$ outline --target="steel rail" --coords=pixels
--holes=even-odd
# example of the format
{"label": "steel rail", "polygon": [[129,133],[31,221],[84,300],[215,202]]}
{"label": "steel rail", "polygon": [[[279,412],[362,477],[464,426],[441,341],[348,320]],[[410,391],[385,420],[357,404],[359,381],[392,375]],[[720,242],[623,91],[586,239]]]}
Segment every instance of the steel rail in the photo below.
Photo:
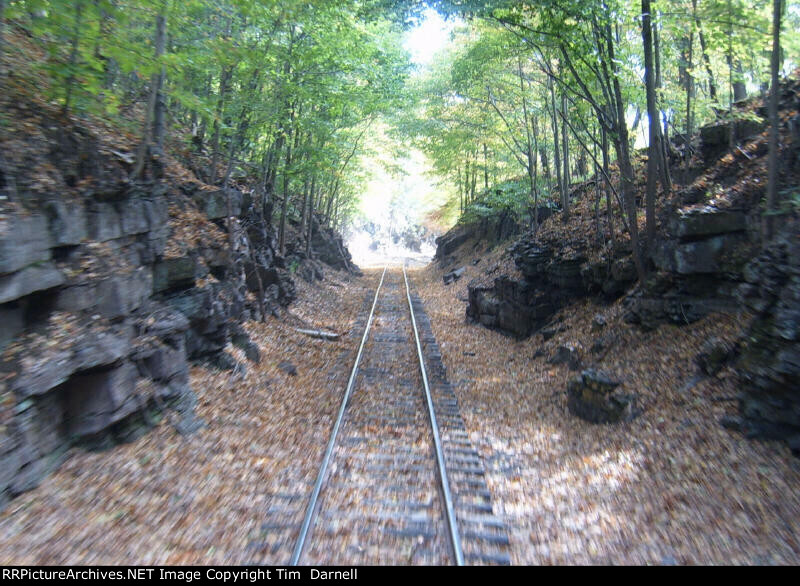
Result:
{"label": "steel rail", "polygon": [[456,517],[446,469],[440,435],[425,367],[423,355],[410,294],[409,284],[404,263],[403,270],[407,299],[411,317],[412,325],[423,383],[432,431],[441,488],[444,502],[450,540],[456,565],[464,566],[464,559]]}
{"label": "steel rail", "polygon": [[292,566],[297,566],[305,546],[307,536],[313,522],[321,489],[334,448],[338,432],[340,428],[350,395],[352,391],[357,373],[359,364],[372,322],[380,290],[382,286],[388,265],[384,269],[376,291],[368,319],[343,399],[337,416],[309,502],[290,562]]}

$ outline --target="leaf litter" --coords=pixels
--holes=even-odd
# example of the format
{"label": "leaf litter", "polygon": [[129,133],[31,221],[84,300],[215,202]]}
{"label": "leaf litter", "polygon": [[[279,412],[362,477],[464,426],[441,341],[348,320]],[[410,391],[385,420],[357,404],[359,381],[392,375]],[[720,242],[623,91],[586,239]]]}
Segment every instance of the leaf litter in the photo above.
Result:
{"label": "leaf litter", "polygon": [[[245,327],[262,354],[260,365],[247,361],[239,348],[226,348],[246,369],[220,372],[200,365],[190,368],[190,382],[198,398],[197,413],[206,425],[193,435],[179,436],[164,418],[150,433],[133,442],[98,453],[72,447],[61,467],[37,488],[14,499],[0,515],[0,565],[54,564],[237,564],[249,562],[247,547],[265,518],[269,493],[305,490],[312,483],[344,388],[331,382],[331,373],[341,369],[337,360],[345,352],[345,362],[353,360],[360,331],[334,342],[310,338],[295,331],[296,322],[349,334],[365,296],[377,283],[373,275],[357,279],[328,270],[325,281],[314,286],[298,281],[299,297],[290,314],[261,323],[248,322]],[[296,365],[298,376],[290,376],[278,367],[286,359]],[[285,563],[285,559],[277,557],[262,563]]]}
{"label": "leaf litter", "polygon": [[[510,529],[513,564],[797,564],[800,560],[800,463],[783,443],[750,441],[718,424],[722,416],[736,413],[736,379],[730,369],[692,385],[697,372],[693,359],[708,336],[734,340],[742,322],[735,316],[716,314],[684,327],[666,325],[647,333],[622,321],[622,300],[608,306],[579,301],[561,310],[557,335],[546,341],[540,333],[520,342],[467,321],[464,313],[468,282],[485,278],[486,267],[508,265],[508,255],[500,246],[481,255],[484,262],[474,266],[463,258],[467,270],[461,280],[447,287],[442,281],[443,270],[431,265],[410,275],[424,302],[470,436],[485,461],[496,514],[503,516]],[[629,424],[593,425],[570,415],[566,402],[566,382],[579,373],[546,362],[558,346],[572,344],[581,354],[583,367],[598,367],[622,382],[625,388],[638,394],[643,413]],[[610,350],[597,356],[589,352],[594,340],[603,334],[611,338]],[[592,319],[600,313],[608,323],[602,333],[592,332]]]}

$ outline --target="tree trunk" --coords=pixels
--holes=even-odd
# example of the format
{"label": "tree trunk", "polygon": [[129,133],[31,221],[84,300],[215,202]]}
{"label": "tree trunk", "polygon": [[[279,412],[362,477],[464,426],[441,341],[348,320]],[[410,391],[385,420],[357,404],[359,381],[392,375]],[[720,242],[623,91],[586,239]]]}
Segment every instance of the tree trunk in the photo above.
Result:
{"label": "tree trunk", "polygon": [[779,123],[779,76],[781,57],[781,48],[780,39],[782,12],[782,0],[773,0],[773,21],[771,67],[771,90],[768,109],[770,124],[768,162],[767,209],[764,236],[764,246],[768,243],[774,234],[774,215],[777,211],[778,197],[779,159],[778,155]]}
{"label": "tree trunk", "polygon": [[554,165],[556,172],[556,176],[557,184],[561,200],[563,206],[564,194],[564,190],[562,182],[561,174],[560,147],[559,142],[557,118],[555,94],[552,80],[548,78],[548,84],[550,92],[552,111],[551,125],[554,143]]}
{"label": "tree trunk", "polygon": [[476,151],[472,166],[472,172],[470,188],[470,196],[472,201],[475,201],[476,197],[476,189],[478,172],[477,155],[477,151]]}
{"label": "tree trunk", "polygon": [[614,230],[613,207],[611,196],[611,186],[609,182],[609,152],[608,135],[605,128],[601,123],[602,141],[603,173],[606,197],[606,210],[608,222],[609,234],[609,238],[613,247],[614,243]]}
{"label": "tree trunk", "polygon": [[468,158],[465,162],[464,181],[464,193],[465,205],[471,204],[469,188],[470,182],[470,162]]}
{"label": "tree trunk", "polygon": [[[290,135],[288,138],[285,158],[284,162],[283,181],[283,197],[279,227],[279,250],[281,255],[285,255],[285,236],[286,222],[288,210],[290,176],[290,172],[292,164],[292,136],[293,128],[290,126]],[[293,121],[294,117],[293,114],[289,122],[293,125]]]}
{"label": "tree trunk", "polygon": [[538,230],[539,223],[538,186],[538,161],[537,157],[538,149],[538,124],[536,116],[532,117],[532,133],[533,137],[532,160],[533,171],[531,175],[531,179],[533,194],[534,216],[534,230]]}
{"label": "tree trunk", "polygon": [[617,108],[615,128],[617,132],[614,140],[621,177],[621,185],[626,214],[628,218],[628,227],[631,237],[632,253],[638,276],[640,282],[644,282],[645,276],[644,265],[642,259],[639,238],[634,186],[633,181],[634,175],[630,157],[629,135],[625,115],[625,108],[618,73],[618,67],[615,56],[614,44],[611,32],[610,25],[606,25],[605,34],[609,61],[612,72],[614,99]]}
{"label": "tree trunk", "polygon": [[484,191],[488,191],[489,180],[488,177],[488,151],[486,143],[484,141],[483,146],[483,151],[484,167],[483,171],[484,177]]}
{"label": "tree trunk", "polygon": [[69,71],[65,84],[65,101],[63,106],[62,113],[66,114],[69,110],[71,105],[71,101],[75,78],[75,70],[77,66],[77,60],[84,5],[83,1],[79,0],[75,5],[74,27],[71,42],[70,54],[68,63]]}
{"label": "tree trunk", "polygon": [[[536,203],[535,182],[536,182],[535,173],[534,162],[536,155],[533,144],[532,133],[533,132],[532,125],[529,121],[529,117],[524,80],[521,57],[518,56],[517,62],[518,66],[518,73],[522,98],[523,116],[523,121],[525,128],[526,143],[525,144],[526,165],[529,181],[529,202],[534,202],[533,227],[534,231],[538,229],[538,211]],[[568,213],[566,209],[563,213]]]}
{"label": "tree trunk", "polygon": [[[543,172],[547,179],[548,185],[548,194],[552,192],[552,176],[548,158],[547,151],[545,147],[541,147],[539,150],[540,157],[542,162],[542,166]],[[545,125],[546,128],[546,122]]]}
{"label": "tree trunk", "polygon": [[686,135],[686,147],[688,152],[688,142],[693,132],[693,99],[695,95],[695,85],[692,70],[694,66],[693,61],[693,53],[694,35],[691,31],[686,41],[688,46],[685,55],[685,65],[681,68],[681,72],[685,87],[686,93],[686,125],[685,129]]}
{"label": "tree trunk", "polygon": [[0,82],[4,81],[5,75],[5,66],[4,62],[5,48],[5,26],[4,13],[6,0],[0,0]]}
{"label": "tree trunk", "polygon": [[717,100],[717,92],[716,85],[712,69],[711,68],[710,58],[707,49],[706,41],[702,25],[701,20],[697,14],[697,0],[692,0],[692,11],[696,25],[698,30],[698,34],[701,47],[702,56],[708,77],[709,91],[709,96],[713,102]]}
{"label": "tree trunk", "polygon": [[[159,94],[159,80],[161,76],[161,71],[152,75],[151,81],[151,85],[147,108],[143,125],[143,139],[137,152],[137,156],[131,176],[133,178],[140,178],[145,168],[145,162],[151,147],[152,135],[152,124],[155,120],[155,116]],[[156,23],[155,46],[155,57],[156,63],[160,61],[164,55],[166,43],[166,3],[163,3],[161,13],[157,16]]]}
{"label": "tree trunk", "polygon": [[460,166],[456,166],[457,178],[456,183],[459,199],[459,206],[460,214],[463,214],[465,210],[462,185],[461,172]]}
{"label": "tree trunk", "polygon": [[306,256],[311,259],[311,245],[313,234],[314,212],[316,193],[316,176],[312,184],[309,206],[309,218],[307,227],[306,246]]}
{"label": "tree trunk", "polygon": [[566,91],[562,91],[562,111],[565,121],[562,126],[563,166],[564,164],[562,187],[562,209],[563,207],[562,221],[566,222],[569,218],[570,196],[571,175],[570,172],[568,130],[566,121],[568,120],[568,112]]}
{"label": "tree trunk", "polygon": [[303,199],[300,228],[299,232],[301,239],[305,236],[306,231],[306,227],[310,212],[308,211],[309,199],[314,188],[314,184],[316,180],[316,175],[313,173],[311,179],[306,178],[304,184]]}
{"label": "tree trunk", "polygon": [[[163,88],[166,75],[166,69],[163,63],[157,75],[155,91],[156,97],[154,109],[153,128],[153,132],[154,142],[157,147],[159,152],[160,157],[163,153],[165,135],[166,100]],[[156,33],[156,53],[159,55],[164,55],[166,46],[166,15],[163,13],[157,16]]]}
{"label": "tree trunk", "polygon": [[672,183],[669,165],[669,153],[668,149],[669,141],[669,115],[667,111],[663,111],[657,106],[663,102],[663,94],[662,89],[663,85],[661,63],[660,36],[658,26],[652,23],[651,17],[651,27],[653,35],[654,62],[655,70],[655,90],[657,109],[662,118],[662,125],[659,126],[659,135],[658,139],[660,151],[660,166],[662,186],[663,190],[667,193],[671,192],[672,188]]}
{"label": "tree trunk", "polygon": [[644,64],[649,137],[647,172],[646,207],[646,243],[647,251],[651,250],[655,235],[655,203],[657,186],[659,161],[661,157],[660,145],[658,139],[658,131],[660,123],[656,102],[653,57],[653,48],[650,0],[641,0],[642,22],[642,31],[644,54]]}
{"label": "tree trunk", "polygon": [[741,61],[737,59],[734,64],[734,72],[735,74],[733,87],[734,101],[737,102],[747,99],[748,96],[747,89],[744,77],[744,70]]}
{"label": "tree trunk", "polygon": [[211,167],[209,177],[209,183],[213,185],[216,181],[217,177],[217,168],[219,160],[219,154],[221,130],[221,122],[224,115],[224,111],[227,91],[233,72],[233,68],[228,66],[223,66],[220,75],[219,94],[213,127],[214,131],[212,141],[212,156]]}

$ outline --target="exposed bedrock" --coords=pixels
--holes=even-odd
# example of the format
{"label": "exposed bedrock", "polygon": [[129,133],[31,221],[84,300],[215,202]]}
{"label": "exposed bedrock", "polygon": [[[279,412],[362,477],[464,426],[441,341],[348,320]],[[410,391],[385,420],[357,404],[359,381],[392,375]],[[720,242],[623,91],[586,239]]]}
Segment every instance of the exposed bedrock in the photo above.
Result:
{"label": "exposed bedrock", "polygon": [[800,242],[797,237],[798,227],[795,223],[778,236],[765,250],[748,264],[744,271],[744,282],[737,291],[737,299],[757,315],[742,338],[742,349],[736,365],[741,391],[739,404],[742,430],[749,436],[787,440],[796,453],[800,452]]}
{"label": "exposed bedrock", "polygon": [[467,316],[487,327],[494,328],[519,338],[529,336],[548,322],[556,312],[572,300],[589,295],[598,295],[612,298],[620,295],[633,281],[635,274],[631,261],[620,251],[618,258],[592,263],[582,251],[557,249],[547,244],[538,242],[535,237],[525,236],[509,249],[523,278],[517,279],[502,274],[489,285],[472,282],[468,287],[468,299]]}
{"label": "exposed bedrock", "polygon": [[[252,208],[250,195],[236,190],[210,190],[195,183],[129,182],[124,160],[100,153],[98,142],[78,128],[72,136],[62,131],[55,143],[70,149],[52,160],[68,186],[83,181],[81,189],[65,189],[60,193],[43,192],[27,174],[34,168],[16,168],[19,189],[13,199],[0,199],[0,485],[0,507],[9,498],[37,485],[57,464],[70,446],[78,444],[100,447],[134,438],[148,430],[167,408],[170,422],[182,433],[189,433],[202,424],[194,415],[195,395],[189,384],[189,363],[196,360],[219,367],[235,367],[234,359],[224,351],[229,341],[243,349],[250,360],[260,360],[258,349],[238,323],[289,304],[295,297],[294,281],[286,259],[277,254],[274,228]],[[316,226],[315,239],[326,244],[320,260],[341,267],[351,261],[337,234]]]}

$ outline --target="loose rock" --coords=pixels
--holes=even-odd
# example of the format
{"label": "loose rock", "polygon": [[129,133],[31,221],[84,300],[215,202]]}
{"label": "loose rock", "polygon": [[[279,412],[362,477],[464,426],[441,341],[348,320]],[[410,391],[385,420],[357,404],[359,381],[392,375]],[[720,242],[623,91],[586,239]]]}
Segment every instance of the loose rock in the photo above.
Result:
{"label": "loose rock", "polygon": [[570,380],[567,387],[568,407],[572,414],[593,423],[616,423],[630,420],[636,415],[634,411],[635,396],[622,393],[617,390],[621,383],[613,380],[606,374],[600,371],[589,369],[582,372],[580,376]]}

